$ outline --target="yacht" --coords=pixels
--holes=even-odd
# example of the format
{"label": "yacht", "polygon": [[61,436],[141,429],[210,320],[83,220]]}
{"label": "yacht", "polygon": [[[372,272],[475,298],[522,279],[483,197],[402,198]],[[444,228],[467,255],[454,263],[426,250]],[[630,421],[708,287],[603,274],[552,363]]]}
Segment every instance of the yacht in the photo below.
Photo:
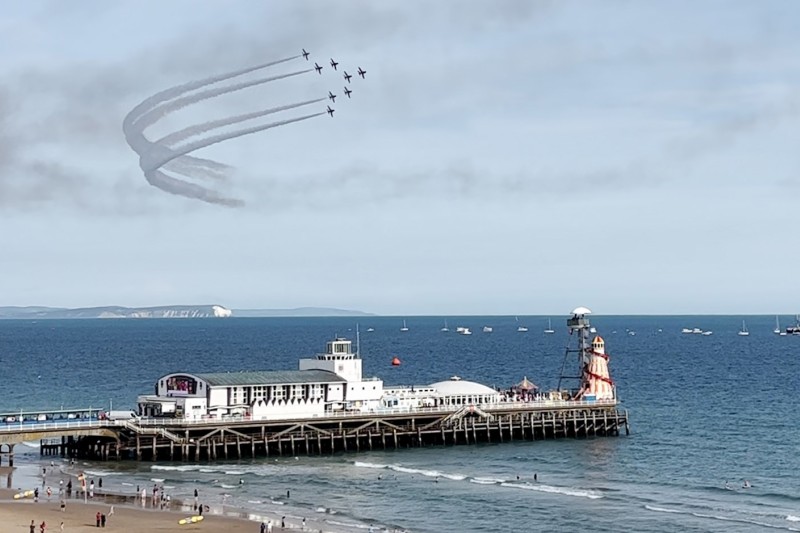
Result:
{"label": "yacht", "polygon": [[447,320],[444,321],[444,326],[439,330],[442,332],[449,332],[449,329],[447,324]]}
{"label": "yacht", "polygon": [[459,333],[463,335],[472,335],[472,333],[469,328],[465,327],[461,328],[459,328]]}
{"label": "yacht", "polygon": [[528,330],[528,328],[520,324],[519,325],[519,321],[518,317],[515,317],[515,319],[518,324],[517,331],[520,332],[527,332]]}
{"label": "yacht", "polygon": [[779,318],[777,314],[776,316],[776,326],[774,330],[773,331],[774,334],[781,334],[780,324],[779,323]]}
{"label": "yacht", "polygon": [[692,331],[693,334],[705,334],[702,329],[698,328],[693,328]]}
{"label": "yacht", "polygon": [[700,333],[704,336],[709,336],[713,334],[713,331],[705,331]]}
{"label": "yacht", "polygon": [[369,332],[373,332],[375,331],[374,328],[370,327],[365,331]]}
{"label": "yacht", "polygon": [[556,332],[552,329],[551,320],[552,319],[548,318],[548,327],[544,331],[545,334],[552,334]]}
{"label": "yacht", "polygon": [[589,332],[593,334],[597,333],[597,329],[593,326],[591,326],[589,330]]}
{"label": "yacht", "polygon": [[482,330],[485,333],[489,333],[493,332],[493,328],[490,326],[484,326]]}
{"label": "yacht", "polygon": [[403,325],[401,329],[400,330],[401,332],[405,332],[409,331],[409,329],[406,324],[406,320],[403,320]]}
{"label": "yacht", "polygon": [[738,333],[739,336],[749,336],[749,332],[746,327],[745,321],[743,320],[742,324],[742,328]]}
{"label": "yacht", "polygon": [[683,328],[681,331],[681,333],[686,334],[692,334],[693,332],[693,330],[689,328]]}

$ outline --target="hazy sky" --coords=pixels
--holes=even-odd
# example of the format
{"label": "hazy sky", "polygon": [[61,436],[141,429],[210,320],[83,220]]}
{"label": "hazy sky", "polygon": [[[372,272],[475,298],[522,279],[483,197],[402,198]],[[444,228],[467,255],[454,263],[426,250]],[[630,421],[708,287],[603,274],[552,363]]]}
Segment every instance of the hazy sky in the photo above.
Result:
{"label": "hazy sky", "polygon": [[[795,313],[800,311],[798,224],[800,109],[800,3],[789,1],[736,2],[356,1],[324,2],[191,1],[109,2],[9,2],[0,15],[0,236],[0,305],[95,306],[218,303],[232,308],[330,306],[388,314],[563,314],[581,304],[599,313]],[[151,139],[199,122],[324,96],[329,89],[338,94],[335,119],[324,116],[222,143],[191,154],[230,165],[237,170],[221,190],[247,203],[232,209],[172,195],[148,185],[122,133],[122,118],[143,99],[173,85],[297,54],[303,46],[327,69],[205,101],[165,117],[146,133]],[[353,99],[341,101],[343,79],[327,65],[332,56],[347,70],[367,69],[367,80],[352,80]],[[299,59],[267,72],[284,73],[311,65]]]}

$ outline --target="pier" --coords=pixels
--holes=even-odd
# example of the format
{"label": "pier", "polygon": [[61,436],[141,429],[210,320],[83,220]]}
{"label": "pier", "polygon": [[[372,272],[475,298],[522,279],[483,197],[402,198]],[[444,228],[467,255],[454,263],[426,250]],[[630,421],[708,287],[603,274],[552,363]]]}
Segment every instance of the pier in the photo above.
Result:
{"label": "pier", "polygon": [[630,434],[628,412],[618,408],[616,401],[545,401],[540,402],[509,402],[505,405],[485,406],[468,405],[457,409],[427,408],[411,411],[364,414],[346,414],[316,419],[290,419],[275,421],[241,419],[196,421],[173,419],[103,420],[39,423],[22,427],[11,425],[0,426],[0,442],[10,450],[9,466],[13,466],[13,445],[25,441],[40,440],[40,454],[100,460],[194,461],[278,456],[313,455],[381,449],[497,443],[522,440],[531,441],[565,438],[587,438]]}
{"label": "pier", "polygon": [[[208,373],[169,373],[155,381],[154,394],[138,396],[138,411],[110,411],[106,414],[93,409],[7,414],[0,424],[0,462],[5,456],[12,467],[14,444],[38,439],[41,454],[101,460],[194,461],[278,456],[315,455],[383,449],[574,438],[582,439],[630,434],[628,411],[621,408],[608,366],[609,359],[602,336],[588,337],[595,332],[588,321],[589,309],[579,306],[566,323],[578,346],[567,349],[557,389],[544,392],[527,379],[503,391],[457,377],[427,385],[404,387],[386,387],[377,377],[364,377],[358,342],[354,352],[351,341],[338,337],[327,343],[326,351],[299,361],[299,370]],[[577,375],[568,369],[576,362]],[[574,388],[561,384],[576,381]]]}

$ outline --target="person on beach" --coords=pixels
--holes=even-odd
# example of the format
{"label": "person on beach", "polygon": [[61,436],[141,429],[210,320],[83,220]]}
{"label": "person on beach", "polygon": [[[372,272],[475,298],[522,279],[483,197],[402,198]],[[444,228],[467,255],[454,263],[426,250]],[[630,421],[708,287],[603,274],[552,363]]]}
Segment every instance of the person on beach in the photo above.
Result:
{"label": "person on beach", "polygon": [[109,511],[109,518],[114,515],[114,505],[111,505]]}
{"label": "person on beach", "polygon": [[103,483],[103,482],[102,478],[99,478],[98,483],[98,488],[102,489]]}
{"label": "person on beach", "polygon": [[69,479],[66,487],[68,493],[71,493],[72,489],[72,483],[71,478],[70,481]]}
{"label": "person on beach", "polygon": [[265,523],[262,521],[260,525],[260,533],[266,533],[266,529],[267,529],[266,523]]}
{"label": "person on beach", "polygon": [[106,525],[106,516],[105,514],[101,514],[101,527],[105,527]]}
{"label": "person on beach", "polygon": [[66,506],[66,502],[63,498],[60,503],[60,508],[62,513],[66,512],[65,511]]}
{"label": "person on beach", "polygon": [[538,474],[536,473],[534,473],[534,481],[537,482],[538,480]]}
{"label": "person on beach", "polygon": [[266,529],[267,533],[272,533],[273,529],[272,521],[271,520],[267,522],[267,524]]}
{"label": "person on beach", "polygon": [[60,532],[63,533],[64,529],[64,524],[63,520],[60,524]]}
{"label": "person on beach", "polygon": [[47,528],[46,523],[44,520],[40,525],[40,533],[45,533]]}
{"label": "person on beach", "polygon": [[203,514],[203,506],[204,505],[200,504],[197,509],[198,511],[199,516],[202,516]]}
{"label": "person on beach", "polygon": [[281,528],[284,529],[286,528],[285,521],[285,515],[281,517]]}
{"label": "person on beach", "polygon": [[306,527],[306,520],[304,516],[302,519],[302,530],[305,531]]}
{"label": "person on beach", "polygon": [[101,514],[99,511],[96,514],[95,519],[96,517],[96,527],[100,528]]}
{"label": "person on beach", "polygon": [[34,489],[34,502],[37,503],[38,503],[39,493],[38,487]]}
{"label": "person on beach", "polygon": [[29,533],[35,533],[35,528],[36,528],[34,519],[33,521],[32,519],[29,528]]}

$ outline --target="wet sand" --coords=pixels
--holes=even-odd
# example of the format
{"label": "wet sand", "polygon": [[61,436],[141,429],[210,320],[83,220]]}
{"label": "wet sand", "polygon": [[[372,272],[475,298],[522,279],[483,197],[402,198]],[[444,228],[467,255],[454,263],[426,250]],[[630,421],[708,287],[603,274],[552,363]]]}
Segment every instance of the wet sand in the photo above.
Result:
{"label": "wet sand", "polygon": [[[195,513],[178,511],[140,508],[130,503],[119,503],[119,498],[109,496],[109,502],[95,494],[95,499],[87,503],[74,499],[68,499],[65,512],[61,512],[59,498],[54,494],[48,502],[46,497],[40,497],[38,504],[34,502],[32,497],[14,501],[13,497],[17,490],[0,489],[0,533],[16,533],[27,532],[32,519],[36,525],[36,533],[40,531],[39,526],[43,520],[47,524],[47,533],[60,533],[60,523],[64,522],[64,532],[97,532],[96,512],[107,514],[106,529],[134,533],[144,533],[153,531],[172,532],[204,531],[211,532],[225,531],[227,533],[259,532],[260,522],[234,517],[210,514],[206,514],[203,521],[195,524],[179,525],[177,521]],[[285,530],[281,529],[279,522],[273,519],[274,532],[301,530],[300,524],[288,524]],[[306,531],[322,531],[323,525],[309,521]],[[114,515],[108,517],[112,501],[114,502]]]}

